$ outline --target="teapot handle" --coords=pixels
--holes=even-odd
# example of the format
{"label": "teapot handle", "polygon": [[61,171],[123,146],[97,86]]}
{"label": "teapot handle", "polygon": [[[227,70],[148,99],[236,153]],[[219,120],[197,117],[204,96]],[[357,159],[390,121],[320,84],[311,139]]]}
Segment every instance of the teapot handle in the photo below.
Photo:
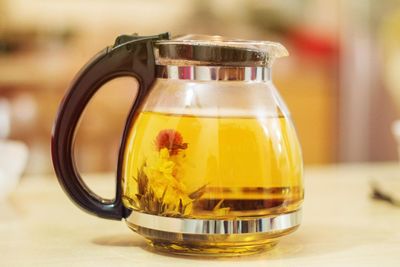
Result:
{"label": "teapot handle", "polygon": [[[117,38],[114,46],[105,48],[90,60],[76,76],[60,106],[52,132],[52,156],[54,168],[59,182],[72,201],[84,210],[103,218],[120,220],[128,215],[122,203],[121,194],[121,167],[125,142],[128,132],[130,123],[135,115],[136,111],[155,79],[155,60],[153,52],[153,41],[170,38],[168,33],[164,33],[153,36],[121,35]],[[89,189],[82,179],[76,167],[73,151],[74,139],[78,123],[83,111],[93,96],[104,83],[121,76],[130,76],[136,78],[139,84],[139,89],[134,103],[127,119],[127,123],[125,127],[119,153],[117,174],[116,197],[112,200],[108,200],[99,196]]]}

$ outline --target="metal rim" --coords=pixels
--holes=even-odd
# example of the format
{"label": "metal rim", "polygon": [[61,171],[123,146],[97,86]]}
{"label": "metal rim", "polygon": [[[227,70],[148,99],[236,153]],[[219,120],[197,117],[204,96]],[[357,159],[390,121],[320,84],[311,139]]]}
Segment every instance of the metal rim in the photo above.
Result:
{"label": "metal rim", "polygon": [[173,233],[190,234],[208,234],[206,235],[234,234],[270,233],[289,229],[299,225],[301,220],[301,209],[293,212],[279,215],[254,218],[250,219],[222,220],[192,219],[167,217],[148,214],[134,211],[126,218],[126,222],[131,225],[148,228],[149,229]]}
{"label": "metal rim", "polygon": [[237,67],[215,66],[188,66],[166,65],[156,65],[156,75],[158,78],[177,79],[183,80],[216,81],[267,81],[271,80],[271,69],[266,67]]}

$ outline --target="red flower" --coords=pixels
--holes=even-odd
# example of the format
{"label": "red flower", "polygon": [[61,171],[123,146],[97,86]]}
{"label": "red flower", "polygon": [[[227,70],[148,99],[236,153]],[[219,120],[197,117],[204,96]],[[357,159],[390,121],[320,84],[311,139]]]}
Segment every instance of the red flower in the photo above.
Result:
{"label": "red flower", "polygon": [[156,138],[156,146],[157,150],[161,150],[163,148],[167,148],[172,156],[178,154],[179,150],[180,149],[186,149],[187,147],[187,143],[183,143],[183,139],[181,134],[177,131],[170,129],[166,129],[161,131],[160,131]]}

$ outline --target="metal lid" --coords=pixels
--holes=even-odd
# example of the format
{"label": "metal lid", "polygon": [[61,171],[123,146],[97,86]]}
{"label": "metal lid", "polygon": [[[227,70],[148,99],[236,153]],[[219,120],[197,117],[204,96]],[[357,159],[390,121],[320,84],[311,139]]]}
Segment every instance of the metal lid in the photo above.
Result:
{"label": "metal lid", "polygon": [[185,35],[169,40],[156,41],[155,45],[156,51],[156,61],[158,65],[176,65],[180,66],[189,65],[201,65],[205,66],[209,65],[224,66],[269,66],[275,58],[287,56],[288,52],[282,44],[273,42],[265,41],[258,41],[234,39],[229,39],[221,36],[199,35]]}

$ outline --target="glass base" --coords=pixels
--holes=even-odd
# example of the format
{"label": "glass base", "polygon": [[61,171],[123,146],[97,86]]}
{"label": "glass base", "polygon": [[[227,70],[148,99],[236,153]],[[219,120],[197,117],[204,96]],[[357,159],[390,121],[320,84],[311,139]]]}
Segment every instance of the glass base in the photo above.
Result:
{"label": "glass base", "polygon": [[272,216],[231,220],[217,220],[195,219],[166,217],[153,215],[132,211],[131,215],[126,218],[127,225],[134,231],[146,238],[151,246],[157,251],[181,255],[223,257],[249,255],[264,252],[274,247],[277,243],[280,237],[290,233],[297,229],[300,223],[301,211],[297,210],[289,213]]}
{"label": "glass base", "polygon": [[131,229],[146,238],[150,246],[158,252],[175,254],[187,256],[225,257],[242,256],[261,253],[272,249],[278,242],[280,237],[296,230],[298,226],[273,233],[241,234],[228,234],[218,235],[196,234],[183,234],[164,232],[136,226],[128,224]]}
{"label": "glass base", "polygon": [[148,240],[149,245],[159,252],[186,256],[219,257],[228,257],[243,256],[257,254],[262,253],[271,249],[278,243],[276,240],[267,240],[267,242],[259,244],[247,245],[231,245],[233,244],[225,245],[216,245],[204,243],[203,244],[195,243],[183,243],[177,244],[172,242],[155,240]]}

